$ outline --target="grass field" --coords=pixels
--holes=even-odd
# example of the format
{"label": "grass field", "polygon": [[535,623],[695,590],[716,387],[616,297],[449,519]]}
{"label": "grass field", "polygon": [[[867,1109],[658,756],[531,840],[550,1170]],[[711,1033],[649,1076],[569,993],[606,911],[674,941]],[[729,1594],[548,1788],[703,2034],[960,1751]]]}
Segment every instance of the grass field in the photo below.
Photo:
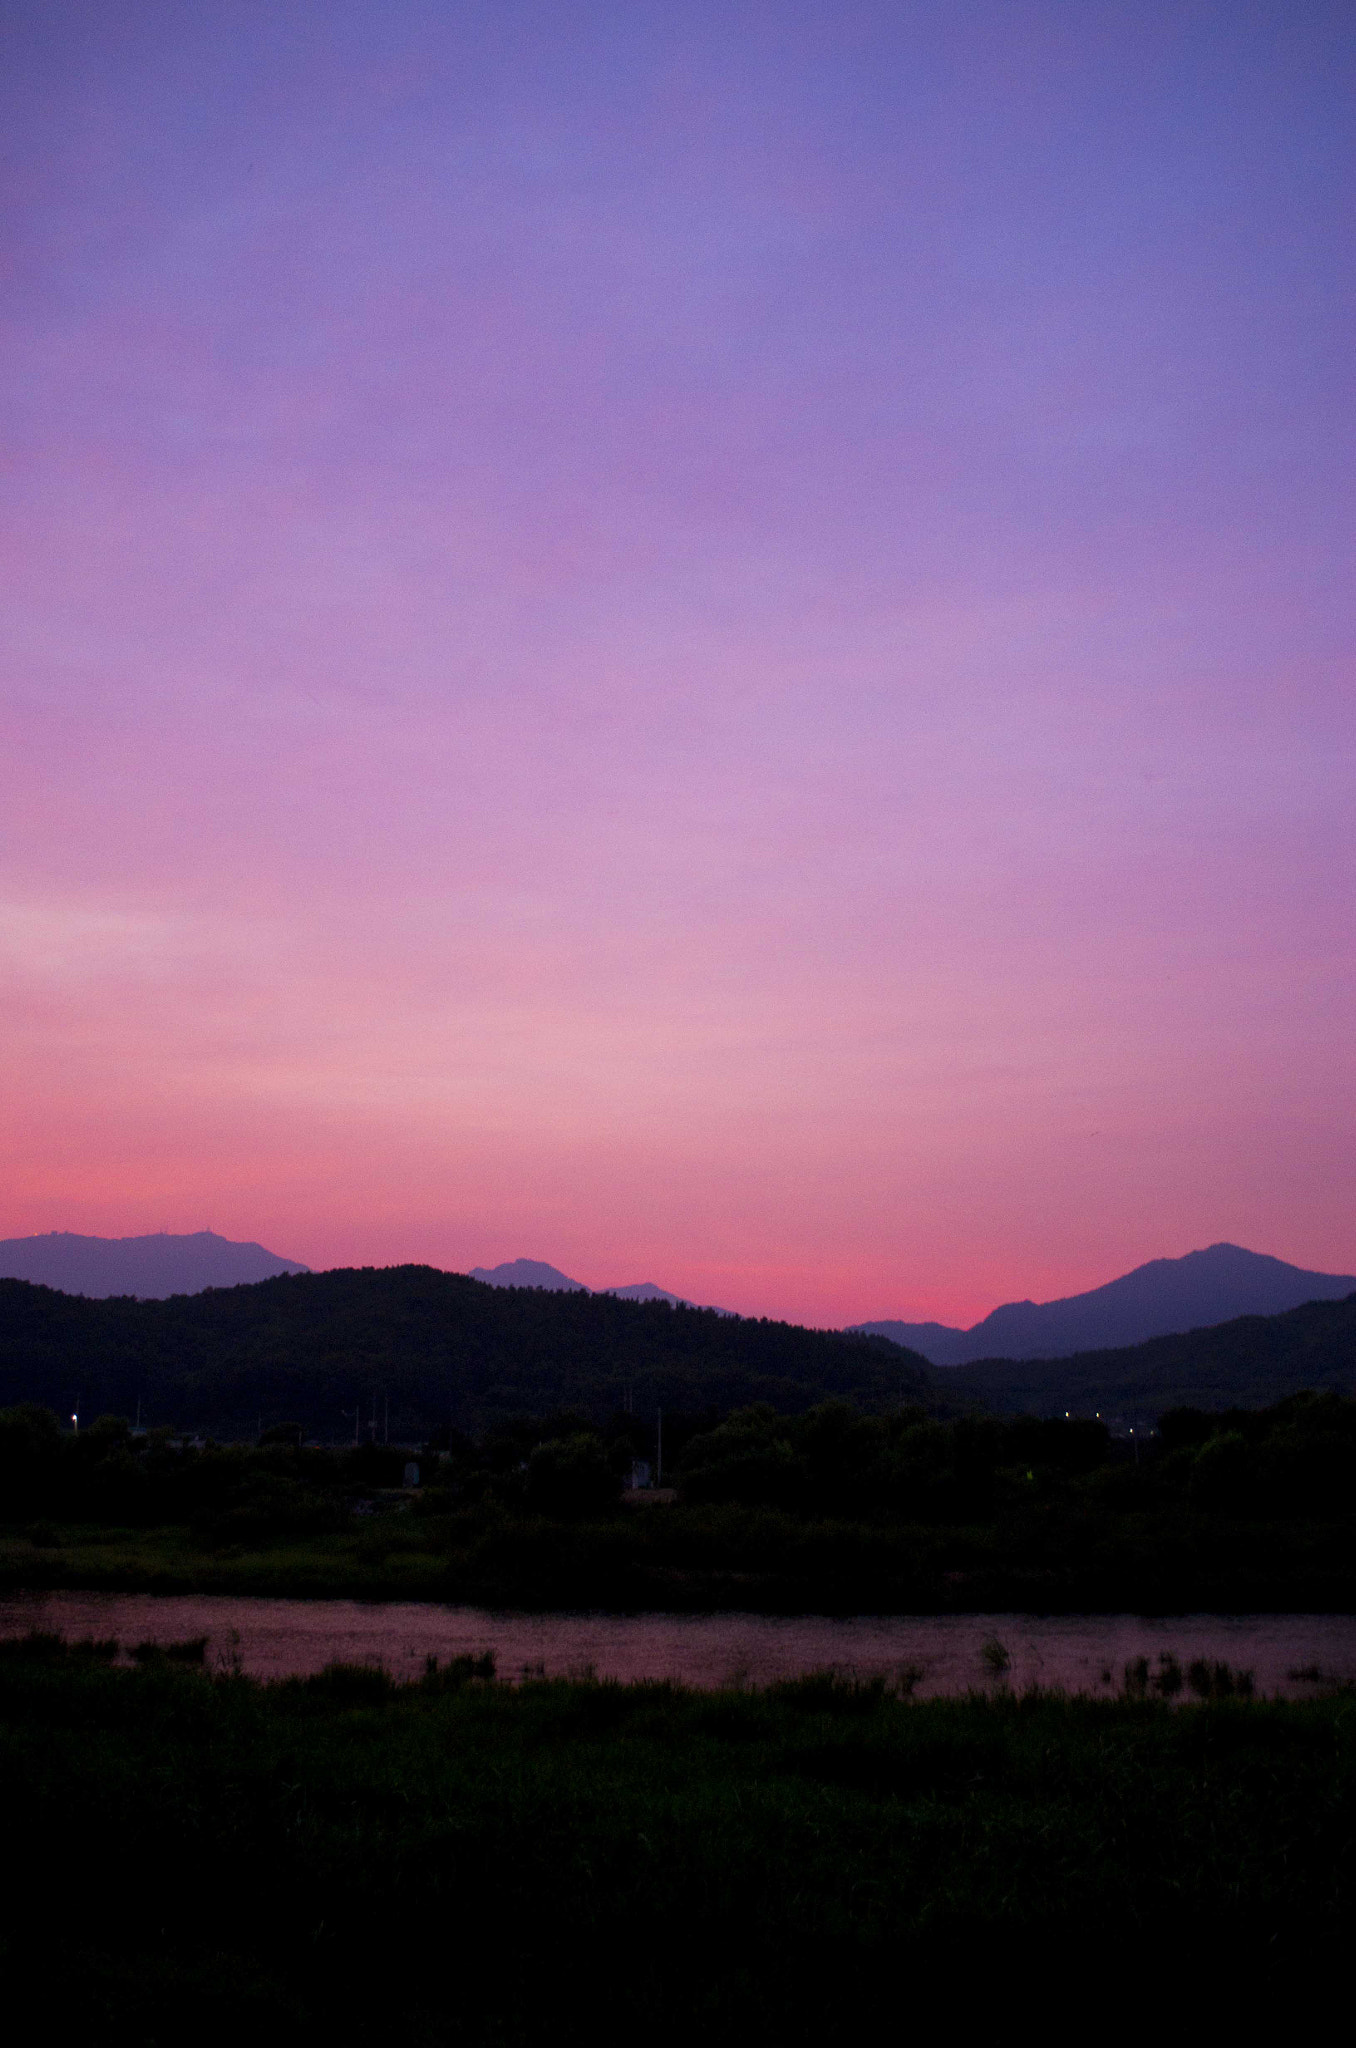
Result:
{"label": "grass field", "polygon": [[1041,1611],[1045,1612],[1356,1611],[1356,1524],[1352,1520],[1237,1522],[1175,1506],[1140,1513],[1040,1512],[978,1525],[875,1524],[816,1519],[734,1504],[676,1505],[565,1523],[489,1505],[457,1515],[387,1514],[340,1531],[208,1541],[185,1525],[135,1528],[43,1520],[0,1530],[0,1589],[41,1588],[441,1601],[518,1607],[795,1612]]}
{"label": "grass field", "polygon": [[114,1669],[98,1651],[37,1640],[0,1649],[0,1764],[8,1868],[24,1878],[2,1932],[8,1984],[46,1982],[63,2024],[95,2038],[464,2041],[584,2040],[622,2030],[667,2038],[816,2041],[910,2031],[943,2008],[964,2032],[1016,2013],[1135,1996],[1155,2031],[1189,1998],[1220,2017],[1234,1993],[1294,2000],[1345,1967],[1356,1866],[1356,1699],[1346,1695],[1301,1704],[1231,1701],[1171,1708],[1153,1700],[1073,1701],[1049,1695],[920,1703],[817,1676],[759,1694],[544,1682],[510,1689],[456,1667],[404,1688],[367,1669],[268,1686],[161,1658]]}

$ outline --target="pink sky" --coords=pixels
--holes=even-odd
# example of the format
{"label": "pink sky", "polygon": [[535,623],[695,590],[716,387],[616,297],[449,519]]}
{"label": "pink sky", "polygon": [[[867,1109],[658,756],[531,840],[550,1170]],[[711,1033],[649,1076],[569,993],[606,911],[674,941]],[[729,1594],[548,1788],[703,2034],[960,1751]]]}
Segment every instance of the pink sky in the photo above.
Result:
{"label": "pink sky", "polygon": [[1353,22],[1346,6],[786,5],[43,5],[16,0],[0,29],[4,146],[0,681],[0,1233],[216,1228],[313,1264],[549,1259],[592,1285],[652,1279],[695,1298],[828,1324],[894,1314],[968,1322],[1012,1296],[1051,1297],[1223,1237],[1331,1271],[1356,1268],[1353,1094],[1352,259]]}

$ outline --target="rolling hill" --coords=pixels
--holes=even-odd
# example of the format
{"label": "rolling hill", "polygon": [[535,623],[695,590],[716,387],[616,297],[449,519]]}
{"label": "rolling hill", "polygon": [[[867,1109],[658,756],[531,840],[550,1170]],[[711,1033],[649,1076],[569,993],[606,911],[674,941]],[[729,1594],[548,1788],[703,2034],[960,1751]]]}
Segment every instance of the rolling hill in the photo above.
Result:
{"label": "rolling hill", "polygon": [[238,1437],[288,1419],[322,1440],[340,1440],[374,1410],[398,1440],[419,1440],[448,1424],[471,1429],[510,1413],[569,1408],[602,1418],[630,1401],[638,1414],[665,1408],[696,1410],[765,1401],[786,1412],[838,1395],[875,1410],[907,1400],[936,1403],[933,1379],[923,1360],[882,1340],[593,1293],[497,1287],[424,1266],[284,1275],[251,1285],[162,1300],[88,1300],[14,1280],[0,1280],[0,1405],[35,1400],[63,1412],[141,1414],[143,1420]]}

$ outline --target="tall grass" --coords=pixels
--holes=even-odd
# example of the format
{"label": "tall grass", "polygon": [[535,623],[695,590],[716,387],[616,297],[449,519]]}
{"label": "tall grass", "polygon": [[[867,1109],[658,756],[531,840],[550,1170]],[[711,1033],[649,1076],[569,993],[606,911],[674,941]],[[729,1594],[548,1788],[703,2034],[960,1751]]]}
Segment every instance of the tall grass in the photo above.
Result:
{"label": "tall grass", "polygon": [[487,1661],[459,1659],[404,1687],[369,1667],[269,1685],[160,1658],[118,1669],[46,1638],[0,1648],[0,1781],[9,1868],[25,1878],[0,1940],[11,1971],[58,1988],[63,2025],[157,2042],[184,2036],[487,2043],[595,2039],[617,2029],[706,2040],[854,2040],[949,1999],[963,2013],[974,1977],[1040,1984],[1043,2004],[1124,1956],[1150,1958],[1155,1980],[1315,1982],[1344,1949],[1356,1862],[1356,1714],[1351,1696],[1282,1704],[1216,1696],[1173,1709],[1157,1694],[1099,1702],[1035,1694],[914,1703],[901,1688],[822,1675],[761,1691],[692,1694],[670,1684],[497,1683]]}

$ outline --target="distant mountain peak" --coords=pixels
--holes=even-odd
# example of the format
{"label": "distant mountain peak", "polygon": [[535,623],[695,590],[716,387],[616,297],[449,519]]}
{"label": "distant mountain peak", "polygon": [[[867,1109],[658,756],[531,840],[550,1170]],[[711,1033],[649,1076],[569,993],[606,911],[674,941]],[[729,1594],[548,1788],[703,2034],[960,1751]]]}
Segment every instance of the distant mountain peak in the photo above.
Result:
{"label": "distant mountain peak", "polygon": [[[555,1291],[594,1292],[636,1302],[663,1301],[674,1307],[699,1306],[650,1281],[600,1289],[590,1289],[553,1266],[542,1261],[520,1258],[489,1268],[472,1268],[469,1277],[495,1287],[535,1287]],[[717,1314],[730,1315],[732,1311],[716,1309]]]}
{"label": "distant mountain peak", "polygon": [[692,1308],[703,1307],[718,1315],[731,1316],[737,1313],[711,1304],[699,1304],[664,1289],[651,1282],[609,1288],[603,1291],[618,1298],[641,1302],[663,1301],[674,1307]]}
{"label": "distant mountain peak", "polygon": [[1279,1315],[1310,1301],[1340,1299],[1356,1291],[1356,1276],[1316,1273],[1222,1241],[1175,1258],[1160,1256],[1091,1291],[1038,1304],[1029,1299],[1005,1303],[968,1330],[883,1320],[854,1326],[858,1332],[885,1336],[944,1367],[986,1358],[1030,1359],[1135,1345],[1156,1337],[1219,1324],[1243,1315]]}
{"label": "distant mountain peak", "polygon": [[19,1279],[92,1298],[127,1295],[150,1299],[202,1292],[206,1288],[250,1284],[289,1273],[304,1274],[311,1270],[300,1262],[281,1258],[255,1242],[233,1242],[210,1230],[179,1234],[165,1231],[123,1238],[108,1238],[58,1231],[0,1242],[0,1277]]}
{"label": "distant mountain peak", "polygon": [[471,1269],[470,1277],[483,1283],[497,1287],[543,1288],[552,1291],[590,1291],[584,1285],[548,1263],[520,1257],[488,1269],[478,1267]]}

